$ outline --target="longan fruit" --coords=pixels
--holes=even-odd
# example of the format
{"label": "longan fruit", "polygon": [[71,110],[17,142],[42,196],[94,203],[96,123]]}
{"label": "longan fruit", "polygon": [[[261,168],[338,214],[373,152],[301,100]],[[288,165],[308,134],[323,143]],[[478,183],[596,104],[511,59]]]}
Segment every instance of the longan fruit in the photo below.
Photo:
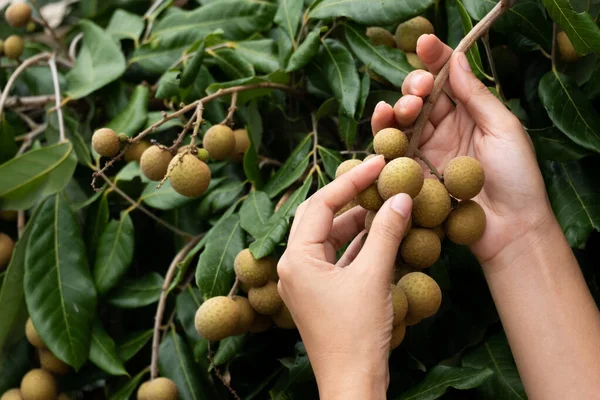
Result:
{"label": "longan fruit", "polygon": [[296,325],[290,312],[287,306],[283,303],[280,309],[273,315],[272,314],[272,319],[276,326],[283,329],[295,329]]}
{"label": "longan fruit", "polygon": [[446,235],[443,225],[439,225],[432,228],[431,229],[439,238],[441,243],[445,239]]}
{"label": "longan fruit", "polygon": [[438,179],[425,179],[422,188],[418,195],[414,198],[412,215],[414,219],[415,224],[425,227],[431,228],[443,223],[451,211],[451,199],[445,186]]}
{"label": "longan fruit", "polygon": [[245,153],[250,146],[250,140],[246,129],[237,129],[233,131],[235,142],[235,147],[231,157],[234,162],[240,162],[244,157]]}
{"label": "longan fruit", "polygon": [[69,396],[68,395],[64,393],[60,393],[57,399],[58,400],[71,400]]}
{"label": "longan fruit", "polygon": [[33,324],[33,323],[30,317],[26,323],[25,328],[25,332],[27,339],[31,345],[37,348],[41,349],[45,349],[46,347],[45,343],[42,340]]}
{"label": "longan fruit", "polygon": [[130,144],[124,154],[124,158],[126,162],[135,161],[139,163],[141,159],[142,155],[151,145],[150,141],[145,140],[141,140],[140,142]]}
{"label": "longan fruit", "polygon": [[20,28],[26,26],[31,19],[32,11],[31,7],[28,4],[21,2],[11,4],[6,10],[5,13],[5,19],[10,26]]}
{"label": "longan fruit", "polygon": [[7,58],[15,60],[21,57],[24,51],[24,42],[21,36],[15,35],[10,35],[4,42],[4,53]]}
{"label": "longan fruit", "polygon": [[168,171],[169,165],[173,158],[173,156],[170,151],[164,149],[157,145],[153,145],[143,152],[140,161],[140,166],[143,173],[147,178],[153,181],[161,181]]}
{"label": "longan fruit", "polygon": [[361,192],[357,197],[358,204],[362,207],[368,210],[373,211],[378,211],[384,203],[384,201],[380,195],[377,184],[373,184]]}
{"label": "longan fruit", "polygon": [[390,350],[393,350],[399,346],[403,341],[405,337],[406,333],[406,326],[403,320],[399,325],[394,327],[392,331],[392,336],[390,344]]}
{"label": "longan fruit", "polygon": [[4,233],[0,232],[0,271],[4,269],[9,263],[11,259],[14,247],[14,242],[11,237]]}
{"label": "longan fruit", "polygon": [[271,266],[271,272],[269,278],[271,280],[275,282],[279,282],[279,277],[277,268],[278,266],[278,261],[279,260],[274,257],[271,256],[266,258],[269,262]]}
{"label": "longan fruit", "polygon": [[335,214],[335,217],[337,217],[341,215],[350,210],[358,205],[358,203],[356,199],[353,199]]}
{"label": "longan fruit", "polygon": [[256,314],[254,310],[251,306],[247,298],[239,296],[233,296],[233,301],[238,305],[240,313],[240,318],[237,327],[231,336],[237,336],[245,333],[249,331],[250,327],[253,325]]}
{"label": "longan fruit", "polygon": [[336,171],[335,178],[337,178],[350,170],[355,167],[361,164],[362,162],[361,160],[353,159],[349,160],[346,160],[339,165]]}
{"label": "longan fruit", "polygon": [[409,265],[420,268],[427,268],[431,266],[439,259],[441,252],[441,243],[436,233],[431,230],[422,228],[417,228],[411,230],[401,243],[400,252],[403,260]]}
{"label": "longan fruit", "polygon": [[560,57],[563,61],[568,62],[574,62],[580,59],[580,57],[577,53],[571,41],[564,31],[557,34],[557,41]]}
{"label": "longan fruit", "polygon": [[386,128],[379,131],[375,136],[373,143],[374,149],[377,154],[383,155],[385,159],[390,160],[404,156],[408,147],[409,142],[405,134],[400,130],[393,128]]}
{"label": "longan fruit", "polygon": [[266,331],[271,327],[273,323],[272,319],[268,316],[261,314],[257,313],[256,312],[255,317],[253,324],[250,328],[249,331],[252,333],[261,333]]}
{"label": "longan fruit", "polygon": [[169,179],[174,190],[178,193],[184,196],[193,198],[202,195],[207,189],[210,183],[211,175],[209,167],[195,156],[189,153],[187,154],[177,154],[171,161],[168,168],[169,172]]}
{"label": "longan fruit", "polygon": [[368,233],[370,231],[371,227],[376,215],[377,215],[377,212],[373,211],[368,211],[365,217],[365,229]]}
{"label": "longan fruit", "polygon": [[56,381],[53,375],[44,369],[32,369],[22,379],[20,388],[22,396],[24,400],[55,400],[58,395],[58,390]]}
{"label": "longan fruit", "polygon": [[159,377],[152,380],[145,382],[139,387],[137,395],[137,400],[176,400],[178,397],[178,390],[176,384],[170,379],[163,377]]}
{"label": "longan fruit", "polygon": [[426,66],[422,61],[419,56],[415,53],[406,53],[406,57],[409,64],[415,69],[427,70]]}
{"label": "longan fruit", "polygon": [[476,196],[483,188],[485,180],[485,173],[479,161],[474,158],[466,156],[462,156],[452,159],[448,164],[444,172],[444,184],[451,195],[460,200],[468,200]]}
{"label": "longan fruit", "polygon": [[392,301],[394,312],[393,326],[399,326],[403,322],[405,317],[408,310],[408,301],[406,296],[400,287],[396,285],[391,285],[390,287],[391,289]]}
{"label": "longan fruit", "polygon": [[203,148],[205,148],[213,159],[218,160],[224,160],[230,157],[236,146],[235,137],[233,130],[227,126],[223,125],[215,125],[208,129],[203,139]]}
{"label": "longan fruit", "polygon": [[21,396],[21,392],[20,389],[16,388],[15,389],[11,389],[5,392],[0,398],[0,400],[21,400],[24,398]]}
{"label": "longan fruit", "polygon": [[225,296],[217,296],[205,301],[198,309],[195,316],[195,325],[196,329],[201,336],[208,340],[215,341],[221,340],[232,335],[238,327],[241,315],[240,308],[233,299]]}
{"label": "longan fruit", "polygon": [[423,320],[420,316],[411,314],[412,313],[408,312],[405,318],[404,322],[406,325],[407,326],[413,326],[417,324]]}
{"label": "longan fruit", "polygon": [[277,283],[270,281],[260,287],[252,287],[248,293],[248,298],[253,309],[261,314],[270,316],[276,314],[282,306],[283,302],[278,292]]}
{"label": "longan fruit", "polygon": [[486,226],[486,216],[484,211],[479,204],[471,200],[459,202],[457,207],[452,210],[445,223],[445,230],[448,237],[452,242],[462,245],[470,245],[475,243],[483,236]]}
{"label": "longan fruit", "polygon": [[118,136],[112,129],[106,128],[102,128],[95,131],[92,137],[92,146],[95,151],[100,155],[104,157],[113,157],[118,154],[121,148],[121,143]]}
{"label": "longan fruit", "polygon": [[404,292],[408,301],[408,312],[406,317],[407,325],[417,319],[421,320],[430,317],[436,313],[441,305],[442,295],[441,290],[436,281],[424,273],[418,272],[414,272],[406,275],[398,281],[398,285]]}
{"label": "longan fruit", "polygon": [[383,45],[388,47],[395,48],[396,44],[394,37],[394,35],[385,29],[381,27],[368,27],[366,30],[366,35],[369,39],[371,43],[375,46]]}
{"label": "longan fruit", "polygon": [[272,267],[270,260],[266,258],[256,260],[248,248],[239,252],[234,261],[234,269],[237,277],[241,282],[250,286],[251,287],[258,287],[267,283],[271,277]]}
{"label": "longan fruit", "polygon": [[51,351],[44,349],[40,349],[39,354],[40,364],[42,368],[54,374],[59,375],[64,375],[70,370],[70,366],[64,362],[54,355]]}
{"label": "longan fruit", "polygon": [[199,148],[198,150],[197,148],[197,155],[198,159],[204,162],[207,162],[209,158],[209,154],[207,150],[203,148]]}
{"label": "longan fruit", "polygon": [[424,183],[424,174],[420,165],[413,159],[405,157],[400,157],[391,161],[384,167],[379,176],[377,183],[377,187],[380,195],[383,200],[387,200],[397,194],[401,193],[405,193],[414,198],[418,195],[422,188]]}
{"label": "longan fruit", "polygon": [[416,268],[404,263],[401,264],[397,264],[394,270],[394,281],[396,282],[409,273],[416,272],[420,270]]}
{"label": "longan fruit", "polygon": [[396,30],[395,37],[397,47],[405,52],[414,53],[416,52],[417,42],[420,37],[425,34],[432,34],[435,32],[432,23],[422,16],[418,16],[400,24],[399,25]]}

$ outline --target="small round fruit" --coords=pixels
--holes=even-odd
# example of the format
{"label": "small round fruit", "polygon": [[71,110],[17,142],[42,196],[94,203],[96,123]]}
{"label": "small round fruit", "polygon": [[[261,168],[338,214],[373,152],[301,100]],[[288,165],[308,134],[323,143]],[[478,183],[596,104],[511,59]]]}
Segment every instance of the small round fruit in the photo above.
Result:
{"label": "small round fruit", "polygon": [[151,146],[151,142],[144,140],[139,141],[141,142],[134,143],[130,145],[125,152],[124,157],[125,161],[129,162],[133,161],[140,162],[143,153]]}
{"label": "small round fruit", "polygon": [[287,306],[283,303],[280,309],[272,317],[273,321],[279,328],[286,329],[295,329],[296,325],[290,312]]}
{"label": "small round fruit", "polygon": [[362,207],[368,210],[373,211],[378,211],[381,207],[383,205],[384,201],[380,195],[378,188],[376,184],[373,184],[363,191],[357,196],[358,204]]}
{"label": "small round fruit", "polygon": [[168,171],[169,165],[173,158],[171,152],[156,145],[153,145],[143,152],[140,161],[140,166],[143,173],[147,178],[153,181],[161,181]]}
{"label": "small round fruit", "polygon": [[104,157],[111,157],[115,156],[119,152],[121,147],[121,143],[118,136],[112,129],[106,128],[102,128],[95,131],[92,137],[92,146],[95,151],[100,155]]}
{"label": "small round fruit", "polygon": [[406,275],[398,282],[398,286],[403,290],[406,295],[408,302],[408,308],[407,319],[410,314],[412,320],[416,318],[422,319],[427,318],[435,314],[438,310],[441,304],[442,295],[441,290],[436,281],[424,273],[418,272],[414,272]]}
{"label": "small round fruit", "polygon": [[146,381],[141,384],[138,389],[137,394],[137,400],[149,400],[150,398],[150,391],[149,386],[150,388],[150,381]]}
{"label": "small round fruit", "polygon": [[216,341],[224,339],[232,335],[237,328],[240,320],[240,310],[238,304],[230,298],[225,296],[217,296],[205,301],[200,307],[196,313],[195,318],[195,325],[196,329],[201,336],[208,340]]}
{"label": "small round fruit", "polygon": [[4,45],[4,54],[10,59],[16,59],[20,58],[24,51],[24,41],[20,36],[16,35],[11,35],[5,40]]}
{"label": "small round fruit", "polygon": [[478,241],[482,236],[486,227],[486,216],[484,211],[480,205],[472,200],[468,200],[459,203],[457,207],[452,210],[445,223],[445,230],[448,237],[453,243],[464,245],[471,245]]}
{"label": "small round fruit", "polygon": [[419,194],[414,198],[412,215],[414,219],[415,224],[425,227],[431,228],[443,223],[451,211],[451,199],[445,186],[438,179],[425,179],[423,186]]}
{"label": "small round fruit", "polygon": [[434,26],[426,18],[418,16],[400,24],[396,29],[395,38],[397,45],[397,47],[405,52],[415,53],[418,39],[425,34],[434,34]]}
{"label": "small round fruit", "polygon": [[381,27],[370,27],[366,29],[366,35],[374,46],[383,45],[388,47],[395,48],[396,44],[394,37],[394,35],[385,29]]}
{"label": "small round fruit", "polygon": [[5,13],[5,18],[8,24],[14,27],[19,27],[17,28],[25,27],[31,19],[32,10],[30,6],[24,2],[12,3],[6,10]]}
{"label": "small round fruit", "polygon": [[254,322],[249,331],[252,333],[261,333],[266,331],[271,327],[273,323],[272,319],[268,316],[261,314],[256,313],[255,317]]}
{"label": "small round fruit", "polygon": [[465,156],[461,156],[451,160],[446,167],[444,174],[444,183],[449,193],[454,197],[460,200],[468,200],[476,196],[482,189],[484,185],[485,179],[484,171],[479,161],[471,157]]}
{"label": "small round fruit", "polygon": [[184,196],[193,198],[202,195],[207,189],[209,185],[211,177],[211,173],[209,167],[195,156],[189,153],[187,154],[178,154],[173,158],[169,164],[169,179],[174,190],[178,193]]}
{"label": "small round fruit", "polygon": [[21,392],[20,389],[11,389],[6,392],[0,397],[0,400],[21,400],[24,398],[21,396]]}
{"label": "small round fruit", "polygon": [[580,59],[580,57],[577,53],[571,41],[565,32],[559,32],[557,35],[557,41],[560,57],[563,61],[568,62],[574,62]]}
{"label": "small round fruit", "polygon": [[412,314],[409,312],[408,312],[405,318],[404,323],[408,326],[413,326],[417,324],[423,320],[424,319],[420,317]]}
{"label": "small round fruit", "polygon": [[235,142],[235,146],[234,150],[232,154],[232,159],[237,162],[241,161],[244,157],[246,151],[250,145],[250,140],[246,129],[237,129],[233,131]]}
{"label": "small round fruit", "polygon": [[218,160],[224,160],[230,157],[236,146],[235,137],[232,129],[224,125],[215,125],[208,129],[203,139],[203,146],[209,153],[211,158]]}
{"label": "small round fruit", "polygon": [[382,155],[389,160],[404,156],[409,143],[405,134],[400,130],[393,128],[385,128],[377,133],[373,141],[374,150],[378,154]]}
{"label": "small round fruit", "polygon": [[260,287],[254,287],[249,290],[248,298],[254,310],[263,315],[273,315],[277,313],[282,306],[283,302],[278,292],[277,283],[270,281]]}
{"label": "small round fruit", "polygon": [[406,314],[408,310],[408,301],[406,296],[400,287],[396,285],[391,285],[391,289],[392,301],[394,312],[393,327],[398,326],[404,321]]}
{"label": "small round fruit", "polygon": [[264,285],[269,281],[271,274],[271,263],[268,258],[258,259],[260,260],[255,259],[249,249],[243,249],[236,257],[234,261],[234,269],[237,277],[241,282],[251,286],[252,287],[258,287]]}
{"label": "small round fruit", "polygon": [[369,232],[376,215],[378,214],[374,211],[368,211],[365,217],[365,229],[368,233]]}
{"label": "small round fruit", "polygon": [[4,233],[0,232],[0,271],[4,269],[9,263],[11,259],[14,247],[14,242],[11,237]]}
{"label": "small round fruit", "polygon": [[403,320],[399,325],[394,327],[392,331],[392,336],[390,344],[390,350],[393,350],[397,348],[403,341],[405,337],[406,333],[406,326]]}
{"label": "small round fruit", "polygon": [[255,316],[256,314],[254,310],[251,306],[247,298],[239,296],[233,296],[233,301],[238,305],[240,313],[239,323],[235,331],[233,332],[232,336],[235,336],[243,334],[249,331],[250,327],[253,325]]}
{"label": "small round fruit", "polygon": [[39,354],[40,364],[42,368],[52,373],[57,375],[61,375],[66,374],[70,370],[70,366],[64,362],[54,355],[51,351],[44,349],[40,349]]}
{"label": "small round fruit", "polygon": [[446,234],[444,230],[443,225],[439,225],[432,228],[431,228],[434,233],[439,237],[441,243],[445,238]]}
{"label": "small round fruit", "polygon": [[197,155],[198,159],[204,162],[207,162],[209,158],[209,154],[207,150],[203,148],[199,148],[197,151]]}
{"label": "small round fruit", "polygon": [[32,369],[22,379],[20,388],[22,396],[24,400],[55,400],[58,395],[58,390],[56,381],[53,375],[44,369]]}
{"label": "small round fruit", "polygon": [[380,174],[377,182],[377,186],[379,193],[384,201],[400,193],[406,193],[414,198],[418,195],[422,188],[424,181],[424,174],[420,165],[413,159],[405,157],[400,157],[389,162],[383,169]]}
{"label": "small round fruit", "polygon": [[420,268],[427,268],[431,266],[439,259],[441,252],[441,243],[438,236],[432,230],[420,228],[411,230],[401,243],[400,252],[403,260],[409,265]]}
{"label": "small round fruit", "polygon": [[406,53],[406,57],[408,62],[412,67],[416,69],[427,70],[426,66],[422,61],[419,56],[415,53]]}
{"label": "small round fruit", "polygon": [[42,340],[33,324],[33,323],[30,317],[26,323],[25,328],[25,332],[27,339],[31,345],[37,348],[45,350],[46,346]]}
{"label": "small round fruit", "polygon": [[271,270],[269,278],[271,281],[278,282],[279,280],[278,269],[277,271],[278,263],[278,259],[275,259],[277,258],[271,256],[267,258],[271,266]]}
{"label": "small round fruit", "polygon": [[397,264],[394,270],[394,281],[398,281],[403,277],[409,273],[416,272],[420,270],[407,264]]}
{"label": "small round fruit", "polygon": [[358,203],[356,199],[353,199],[335,214],[335,217],[337,217],[341,215],[350,210],[358,205]]}
{"label": "small round fruit", "polygon": [[349,160],[347,160],[341,163],[338,167],[336,171],[335,178],[337,178],[350,170],[355,167],[361,164],[362,162],[361,160],[353,159]]}
{"label": "small round fruit", "polygon": [[178,390],[176,384],[170,379],[163,377],[159,377],[143,383],[138,390],[137,397],[138,400],[176,400],[178,397]]}

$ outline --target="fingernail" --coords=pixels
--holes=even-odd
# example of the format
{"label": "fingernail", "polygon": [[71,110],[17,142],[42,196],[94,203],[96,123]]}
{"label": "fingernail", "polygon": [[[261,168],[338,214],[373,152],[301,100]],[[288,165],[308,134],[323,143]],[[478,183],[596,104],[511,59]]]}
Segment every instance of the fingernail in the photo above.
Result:
{"label": "fingernail", "polygon": [[414,78],[414,79],[411,83],[411,87],[413,91],[414,92],[418,92],[420,87],[420,82],[422,81],[423,77],[423,75],[419,75],[419,76]]}
{"label": "fingernail", "polygon": [[383,159],[383,155],[375,155],[375,157],[371,157],[370,159],[365,162],[362,163],[364,164],[368,164],[373,163],[377,160],[378,161]]}
{"label": "fingernail", "polygon": [[412,198],[408,195],[404,193],[400,193],[392,198],[391,203],[391,208],[396,212],[405,218],[408,218],[410,215],[412,207]]}
{"label": "fingernail", "polygon": [[382,101],[378,102],[374,110],[374,112],[376,112],[381,111],[384,106],[385,106],[386,102],[385,101]]}
{"label": "fingernail", "polygon": [[458,58],[459,63],[464,70],[468,72],[471,72],[471,68],[469,63],[464,53],[459,53]]}

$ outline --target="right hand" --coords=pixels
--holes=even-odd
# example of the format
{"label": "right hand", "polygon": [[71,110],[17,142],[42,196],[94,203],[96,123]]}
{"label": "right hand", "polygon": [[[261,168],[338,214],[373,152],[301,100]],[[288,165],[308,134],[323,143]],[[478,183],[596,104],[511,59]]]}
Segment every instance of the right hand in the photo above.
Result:
{"label": "right hand", "polygon": [[[466,57],[462,52],[451,57],[449,82],[446,86],[446,93],[442,94],[433,109],[428,123],[421,137],[419,148],[441,173],[449,161],[457,156],[466,155],[479,159],[485,171],[486,179],[483,191],[474,199],[484,208],[487,218],[487,226],[483,236],[471,249],[482,265],[493,259],[504,249],[531,232],[543,229],[548,222],[556,223],[547,197],[543,180],[531,141],[520,122],[488,89],[471,71]],[[383,128],[392,127],[406,129],[413,125],[423,107],[423,99],[431,93],[434,82],[434,74],[438,73],[452,54],[452,49],[433,35],[424,35],[418,40],[417,53],[430,72],[419,70],[411,72],[402,85],[402,98],[393,106],[383,102],[377,105],[371,122],[374,134]]]}

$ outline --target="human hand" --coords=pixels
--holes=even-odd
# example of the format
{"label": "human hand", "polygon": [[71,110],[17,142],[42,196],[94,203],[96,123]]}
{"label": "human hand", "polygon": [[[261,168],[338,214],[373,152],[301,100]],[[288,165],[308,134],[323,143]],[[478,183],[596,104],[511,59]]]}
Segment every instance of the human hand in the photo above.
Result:
{"label": "human hand", "polygon": [[[318,383],[321,399],[366,399],[384,398],[389,379],[387,362],[392,330],[393,310],[390,288],[397,251],[411,212],[412,200],[407,194],[400,194],[388,200],[378,212],[362,249],[363,235],[356,235],[363,231],[366,210],[356,207],[336,218],[333,215],[376,180],[385,163],[381,155],[353,168],[316,193],[298,208],[290,234],[287,248],[278,265],[280,295],[290,310],[307,350]],[[336,264],[336,253],[344,244],[353,240],[342,258]]]}
{"label": "human hand", "polygon": [[[487,218],[487,226],[483,236],[471,249],[483,265],[494,258],[503,250],[532,231],[541,231],[548,222],[556,223],[548,201],[543,180],[536,160],[533,146],[520,122],[485,86],[471,71],[466,56],[461,53],[453,56],[450,62],[450,72],[449,83],[433,108],[429,121],[421,137],[419,145],[421,151],[441,173],[449,161],[457,156],[468,155],[480,161],[487,176],[482,192],[474,199],[484,208]],[[452,54],[452,49],[439,40],[435,35],[424,35],[418,40],[417,53],[430,72],[419,70],[410,73],[403,83],[402,91],[403,96],[393,107],[383,102],[377,105],[372,120],[373,134],[386,127],[405,129],[413,125],[422,109],[424,98],[431,93],[434,83],[434,75],[438,73]]]}

